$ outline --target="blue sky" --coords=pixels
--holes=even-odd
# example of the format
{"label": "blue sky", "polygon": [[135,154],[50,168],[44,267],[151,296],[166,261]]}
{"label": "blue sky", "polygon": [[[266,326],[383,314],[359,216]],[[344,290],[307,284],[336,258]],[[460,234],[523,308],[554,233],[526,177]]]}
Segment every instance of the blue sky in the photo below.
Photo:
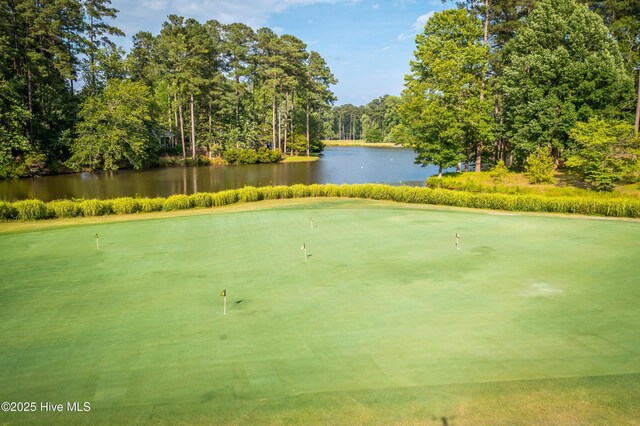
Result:
{"label": "blue sky", "polygon": [[409,62],[412,58],[415,45],[415,34],[422,29],[427,18],[434,12],[452,6],[451,1],[445,5],[439,0],[203,0],[112,0],[112,5],[120,11],[115,24],[127,33],[126,39],[118,42],[128,49],[131,45],[131,36],[139,31],[149,31],[157,35],[167,15],[172,14],[195,18],[201,22],[214,18],[223,23],[242,22],[256,28],[267,26],[279,34],[287,33],[298,37],[308,45],[308,50],[316,50],[325,59],[339,82],[333,89],[338,99],[337,105],[351,103],[355,105],[361,105],[385,94],[399,95],[403,88],[404,75],[409,72]]}

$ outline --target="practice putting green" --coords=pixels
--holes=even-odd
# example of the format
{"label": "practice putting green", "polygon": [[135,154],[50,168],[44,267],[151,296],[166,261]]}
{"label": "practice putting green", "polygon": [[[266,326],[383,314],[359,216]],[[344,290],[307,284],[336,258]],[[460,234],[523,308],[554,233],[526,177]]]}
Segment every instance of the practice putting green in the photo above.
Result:
{"label": "practice putting green", "polygon": [[[37,413],[0,413],[0,423],[232,423],[239,424],[380,423],[487,424],[630,423],[640,420],[640,222],[447,210],[363,200],[312,199],[254,204],[244,211],[212,210],[205,214],[71,226],[0,235],[0,401],[37,402]],[[90,402],[91,412],[67,413],[66,402]],[[65,403],[63,413],[40,412],[40,402]],[[223,316],[222,289],[228,290],[228,314]],[[100,235],[100,250],[96,250],[95,233]]]}

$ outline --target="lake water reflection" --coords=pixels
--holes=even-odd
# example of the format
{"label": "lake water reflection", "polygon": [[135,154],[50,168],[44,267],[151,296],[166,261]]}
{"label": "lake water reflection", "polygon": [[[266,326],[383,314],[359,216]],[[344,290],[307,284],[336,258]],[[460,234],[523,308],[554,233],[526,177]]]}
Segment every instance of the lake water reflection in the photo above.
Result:
{"label": "lake water reflection", "polygon": [[0,200],[13,200],[36,198],[46,201],[67,198],[111,198],[125,196],[165,197],[174,194],[189,194],[197,192],[211,192],[248,186],[282,185],[324,183],[384,183],[398,185],[424,186],[424,181],[427,177],[437,173],[437,166],[422,167],[413,163],[416,154],[410,149],[401,148],[349,147],[327,147],[320,161],[313,162],[234,166],[190,167],[166,168],[142,171],[125,170],[111,173],[84,173],[5,181],[0,181]]}

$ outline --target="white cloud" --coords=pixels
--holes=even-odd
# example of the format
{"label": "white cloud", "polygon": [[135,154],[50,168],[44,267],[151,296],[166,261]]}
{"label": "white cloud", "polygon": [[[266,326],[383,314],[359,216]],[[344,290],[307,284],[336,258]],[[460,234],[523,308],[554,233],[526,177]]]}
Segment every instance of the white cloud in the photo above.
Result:
{"label": "white cloud", "polygon": [[415,35],[422,32],[427,21],[432,17],[435,12],[431,11],[427,13],[420,16],[416,18],[415,22],[410,25],[411,31],[402,33],[398,35],[397,40],[401,41],[407,39],[415,37]]}
{"label": "white cloud", "polygon": [[156,11],[166,9],[168,4],[168,0],[146,0],[142,2],[142,6],[144,9]]}
{"label": "white cloud", "polygon": [[432,17],[435,11],[431,11],[418,17],[414,23],[413,26],[414,32],[417,33],[422,32],[426,23],[428,19]]}
{"label": "white cloud", "polygon": [[[283,12],[294,7],[318,4],[334,4],[341,3],[351,5],[361,2],[361,0],[239,0],[144,0],[137,3],[135,12],[140,18],[148,15],[149,11],[160,12],[165,15],[174,14],[195,18],[202,22],[211,19],[216,19],[223,23],[241,22],[254,27],[262,26],[266,24],[270,15]],[[131,3],[127,0],[113,0],[112,4],[118,9],[131,9]]]}

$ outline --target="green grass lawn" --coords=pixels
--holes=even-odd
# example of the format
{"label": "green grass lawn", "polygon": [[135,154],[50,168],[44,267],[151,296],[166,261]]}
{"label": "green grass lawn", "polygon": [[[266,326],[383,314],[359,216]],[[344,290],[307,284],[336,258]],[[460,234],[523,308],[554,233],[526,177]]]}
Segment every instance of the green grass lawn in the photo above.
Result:
{"label": "green grass lawn", "polygon": [[317,154],[313,153],[308,157],[304,155],[304,152],[302,155],[296,156],[287,156],[280,162],[285,163],[310,162],[318,161],[320,158]]}
{"label": "green grass lawn", "polygon": [[[640,222],[475,212],[360,200],[308,199],[245,205],[242,212],[224,209],[173,217],[110,221],[62,227],[49,226],[0,235],[0,401],[91,402],[90,413],[0,413],[0,423],[280,424],[637,424],[640,418],[640,262]],[[221,291],[228,289],[228,314],[223,316]],[[462,235],[460,249],[456,250],[455,233]],[[100,251],[95,248],[95,233],[100,234]],[[309,256],[306,261],[300,247],[305,243]]]}
{"label": "green grass lawn", "polygon": [[[523,173],[509,173],[501,179],[494,178],[490,170],[478,173],[474,172],[454,173],[445,174],[439,181],[436,176],[430,177],[428,185],[440,185],[445,188],[468,190],[483,192],[491,192],[496,191],[501,192],[542,194],[552,196],[588,196],[602,198],[624,198],[637,199],[640,195],[640,187],[638,183],[616,185],[612,192],[599,192],[588,189],[588,185],[576,174],[564,171],[555,172],[552,183],[531,184],[527,176]],[[474,187],[470,190],[469,186]]]}

